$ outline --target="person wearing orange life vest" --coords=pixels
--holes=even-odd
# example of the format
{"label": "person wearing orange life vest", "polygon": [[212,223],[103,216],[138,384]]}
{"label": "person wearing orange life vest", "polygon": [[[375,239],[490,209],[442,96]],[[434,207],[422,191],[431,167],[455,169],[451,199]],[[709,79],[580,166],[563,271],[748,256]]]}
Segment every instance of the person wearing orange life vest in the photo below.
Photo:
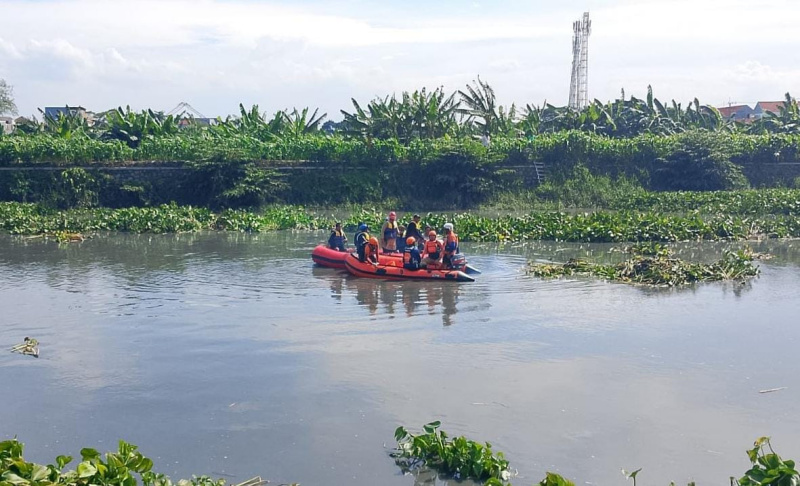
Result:
{"label": "person wearing orange life vest", "polygon": [[444,246],[440,240],[438,240],[436,232],[432,230],[428,234],[428,240],[425,242],[424,249],[425,256],[420,263],[423,268],[438,267],[441,263],[444,251]]}
{"label": "person wearing orange life vest", "polygon": [[398,224],[396,220],[396,213],[393,211],[389,213],[388,218],[384,224],[381,231],[382,241],[382,247],[385,252],[393,252],[397,251],[396,239],[398,235]]}
{"label": "person wearing orange life vest", "polygon": [[452,258],[459,250],[459,243],[457,234],[454,231],[454,227],[452,223],[446,223],[444,226],[445,237],[444,246],[443,262],[448,268],[452,268]]}
{"label": "person wearing orange life vest", "polygon": [[421,254],[416,245],[416,239],[413,237],[408,237],[405,242],[406,244],[403,254],[403,267],[408,270],[418,270],[421,265]]}
{"label": "person wearing orange life vest", "polygon": [[377,237],[370,237],[366,246],[365,251],[365,261],[370,263],[374,266],[377,266],[379,261],[378,254],[379,256],[379,243]]}

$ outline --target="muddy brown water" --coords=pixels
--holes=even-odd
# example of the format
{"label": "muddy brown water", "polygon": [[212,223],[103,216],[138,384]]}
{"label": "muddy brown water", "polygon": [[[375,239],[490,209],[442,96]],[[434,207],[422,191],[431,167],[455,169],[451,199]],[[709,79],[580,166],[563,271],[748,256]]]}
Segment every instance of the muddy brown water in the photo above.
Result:
{"label": "muddy brown water", "polygon": [[[755,246],[777,256],[761,264],[762,276],[746,285],[710,284],[681,289],[648,289],[587,279],[538,280],[521,272],[527,259],[563,261],[574,255],[609,261],[622,258],[613,246],[543,242],[520,245],[463,245],[472,263],[484,271],[475,283],[374,281],[312,266],[309,253],[323,233],[281,232],[262,235],[215,233],[171,235],[108,235],[69,245],[0,235],[0,437],[22,439],[29,459],[51,463],[58,454],[78,455],[81,447],[112,449],[120,438],[137,444],[161,472],[180,477],[204,473],[237,482],[258,474],[274,483],[329,484],[433,484],[431,476],[403,477],[388,455],[397,425],[417,429],[430,420],[441,420],[446,431],[492,442],[520,472],[514,484],[534,484],[550,469],[584,484],[625,484],[619,469],[645,468],[640,477],[651,483],[723,484],[749,467],[744,451],[758,436],[769,435],[782,455],[800,459],[800,384],[797,379],[800,362],[800,242],[772,241]],[[682,256],[706,260],[718,255],[721,244],[679,245]],[[29,335],[41,341],[39,359],[6,351]],[[786,387],[770,394],[758,391]]]}

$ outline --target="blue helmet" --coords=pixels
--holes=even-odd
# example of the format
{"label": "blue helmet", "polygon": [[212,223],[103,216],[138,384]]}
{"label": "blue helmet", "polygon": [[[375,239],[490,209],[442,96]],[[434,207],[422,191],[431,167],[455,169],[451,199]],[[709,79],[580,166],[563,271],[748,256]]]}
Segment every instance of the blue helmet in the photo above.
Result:
{"label": "blue helmet", "polygon": [[368,225],[365,223],[361,222],[360,224],[359,222],[358,230],[363,232],[368,230]]}

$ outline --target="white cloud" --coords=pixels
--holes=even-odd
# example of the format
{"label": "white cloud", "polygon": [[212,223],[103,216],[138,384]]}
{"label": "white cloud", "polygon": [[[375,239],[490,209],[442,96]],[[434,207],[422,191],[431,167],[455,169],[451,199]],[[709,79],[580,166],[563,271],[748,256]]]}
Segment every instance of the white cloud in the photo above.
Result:
{"label": "white cloud", "polygon": [[[0,20],[0,74],[16,87],[17,103],[25,113],[47,102],[78,101],[97,110],[118,104],[168,109],[184,99],[210,115],[234,112],[238,102],[258,102],[267,109],[311,105],[333,114],[349,106],[350,97],[362,99],[425,86],[458,89],[479,74],[493,85],[502,103],[540,103],[545,98],[557,104],[566,102],[569,81],[571,21],[578,17],[585,5],[574,8],[537,1],[478,4],[458,10],[430,7],[416,0],[397,5],[328,2],[301,6],[286,1],[210,0],[39,0],[4,0]],[[800,17],[800,4],[786,1],[698,0],[595,1],[599,4],[592,8],[593,32],[590,42],[590,96],[605,99],[616,96],[622,86],[633,93],[653,84],[658,97],[718,101],[724,98],[779,98],[799,80],[793,66],[800,65],[800,40],[792,20]]]}

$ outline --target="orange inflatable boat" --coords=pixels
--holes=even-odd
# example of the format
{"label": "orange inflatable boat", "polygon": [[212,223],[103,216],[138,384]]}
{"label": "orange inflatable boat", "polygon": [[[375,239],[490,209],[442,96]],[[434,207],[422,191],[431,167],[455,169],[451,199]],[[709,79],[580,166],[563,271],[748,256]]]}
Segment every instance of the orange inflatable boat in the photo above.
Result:
{"label": "orange inflatable boat", "polygon": [[476,279],[459,270],[431,269],[409,270],[403,268],[402,259],[396,257],[384,255],[379,255],[379,263],[376,267],[367,262],[361,262],[355,254],[350,254],[345,259],[345,265],[347,270],[354,276],[390,280],[443,280],[463,282],[472,282]]}
{"label": "orange inflatable boat", "polygon": [[[331,268],[342,269],[346,269],[345,258],[350,254],[355,252],[352,248],[344,252],[329,248],[327,245],[321,244],[313,249],[311,253],[312,260],[319,266]],[[482,272],[466,263],[465,258],[462,264],[457,268],[467,274],[478,274]],[[382,253],[380,258],[388,258],[398,260],[397,266],[401,266],[402,253]]]}
{"label": "orange inflatable boat", "polygon": [[345,257],[354,250],[350,250],[343,252],[330,248],[326,245],[320,244],[313,249],[311,253],[312,260],[318,265],[330,268],[345,269]]}

